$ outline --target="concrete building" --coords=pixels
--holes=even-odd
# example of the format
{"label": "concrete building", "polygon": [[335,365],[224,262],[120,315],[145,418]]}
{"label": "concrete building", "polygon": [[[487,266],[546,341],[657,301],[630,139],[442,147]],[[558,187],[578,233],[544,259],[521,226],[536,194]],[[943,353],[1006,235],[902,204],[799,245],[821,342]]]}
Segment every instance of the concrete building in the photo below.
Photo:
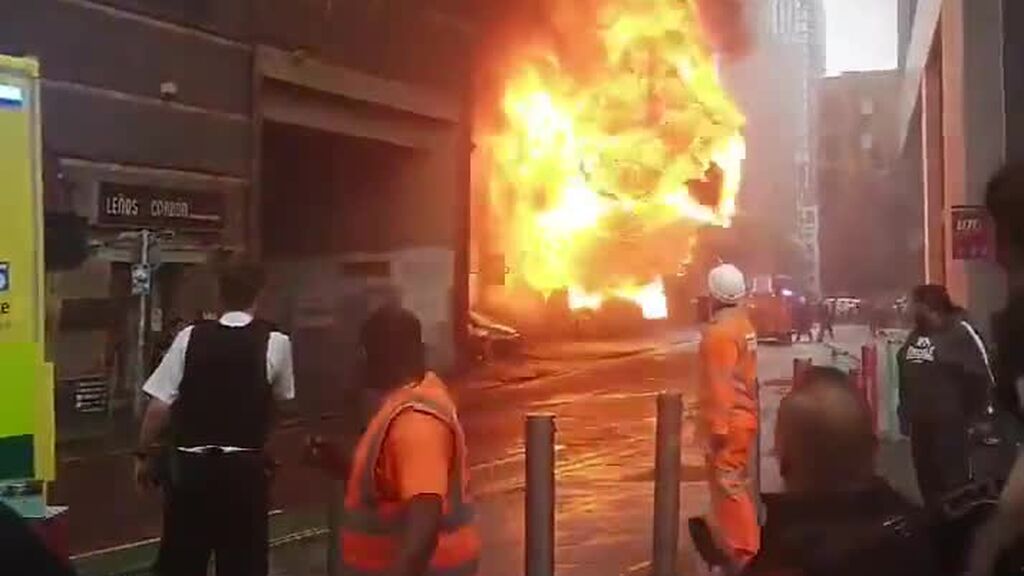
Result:
{"label": "concrete building", "polygon": [[[47,204],[87,217],[96,252],[82,268],[55,279],[64,307],[57,353],[62,434],[72,434],[80,422],[111,422],[110,416],[130,411],[141,380],[136,351],[143,332],[147,365],[181,322],[216,310],[213,267],[222,255],[242,252],[267,262],[273,285],[266,309],[295,335],[299,349],[300,404],[311,411],[329,411],[338,395],[328,392],[349,381],[338,359],[352,357],[355,329],[379,294],[400,299],[422,318],[433,364],[442,368],[452,365],[466,307],[470,131],[467,111],[473,32],[465,18],[467,2],[294,2],[286,0],[8,0],[0,20],[0,53],[37,56],[41,61],[44,146],[48,163]],[[139,260],[139,242],[123,234],[144,229],[159,232],[152,305],[143,315],[132,292],[131,265]]]}
{"label": "concrete building", "polygon": [[983,204],[986,182],[1003,162],[1024,160],[1024,79],[1019,72],[1024,56],[1024,43],[1016,32],[1024,21],[1024,5],[1016,0],[917,0],[900,97],[900,117],[896,125],[903,148],[912,154],[916,135],[920,139],[923,180],[925,259],[925,275],[928,281],[947,285],[956,300],[964,304],[984,329],[989,327],[993,312],[1004,306],[1006,278],[988,258],[954,252],[954,223],[964,217],[964,212],[978,214],[977,207]]}
{"label": "concrete building", "polygon": [[822,83],[819,125],[819,179],[821,268],[823,290],[828,294],[870,297],[895,296],[920,281],[921,229],[915,224],[920,218],[920,197],[903,186],[898,142],[891,131],[899,112],[897,100],[891,96],[898,92],[902,75],[898,70],[853,72],[827,78]]}
{"label": "concrete building", "polygon": [[[747,131],[748,149],[744,172],[745,180],[740,205],[741,217],[757,215],[756,225],[775,227],[801,244],[807,260],[801,281],[815,293],[820,290],[818,238],[817,176],[814,167],[816,162],[817,96],[819,81],[824,75],[825,41],[824,9],[821,0],[769,0],[748,3],[756,35],[755,51],[742,61],[728,66],[725,71],[729,84],[748,120]],[[764,270],[758,272],[774,274],[778,270]]]}

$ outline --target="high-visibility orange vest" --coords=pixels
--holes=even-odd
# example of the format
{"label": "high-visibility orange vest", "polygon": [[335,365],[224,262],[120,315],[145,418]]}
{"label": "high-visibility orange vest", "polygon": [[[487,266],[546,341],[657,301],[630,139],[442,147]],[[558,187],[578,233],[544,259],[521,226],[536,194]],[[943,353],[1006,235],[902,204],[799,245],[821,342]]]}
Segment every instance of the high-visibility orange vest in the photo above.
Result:
{"label": "high-visibility orange vest", "polygon": [[436,548],[429,563],[427,576],[473,576],[479,567],[480,539],[475,526],[474,507],[467,490],[466,451],[464,434],[458,419],[454,403],[444,384],[434,374],[428,374],[422,383],[395,391],[386,398],[357,445],[346,493],[340,537],[341,563],[345,576],[375,576],[389,571],[397,555],[403,530],[403,503],[395,501],[383,501],[377,491],[375,472],[384,440],[392,420],[405,410],[416,410],[436,416],[451,428],[455,442],[454,461],[450,471],[449,492],[445,497],[441,527]]}

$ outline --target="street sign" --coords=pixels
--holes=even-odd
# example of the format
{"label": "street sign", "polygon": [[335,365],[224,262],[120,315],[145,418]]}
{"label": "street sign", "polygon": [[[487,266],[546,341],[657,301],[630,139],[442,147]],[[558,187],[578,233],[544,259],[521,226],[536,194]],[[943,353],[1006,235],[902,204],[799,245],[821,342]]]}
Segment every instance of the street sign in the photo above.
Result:
{"label": "street sign", "polygon": [[107,182],[101,184],[98,196],[97,219],[99,225],[120,228],[135,228],[166,229],[199,232],[219,232],[224,228],[227,214],[225,196],[219,193],[182,191]]}
{"label": "street sign", "polygon": [[131,270],[132,290],[132,295],[148,295],[151,291],[152,268],[149,264],[139,263],[133,265]]}
{"label": "street sign", "polygon": [[992,257],[993,247],[992,227],[986,208],[982,206],[955,206],[951,208],[952,251],[954,260],[984,260]]}

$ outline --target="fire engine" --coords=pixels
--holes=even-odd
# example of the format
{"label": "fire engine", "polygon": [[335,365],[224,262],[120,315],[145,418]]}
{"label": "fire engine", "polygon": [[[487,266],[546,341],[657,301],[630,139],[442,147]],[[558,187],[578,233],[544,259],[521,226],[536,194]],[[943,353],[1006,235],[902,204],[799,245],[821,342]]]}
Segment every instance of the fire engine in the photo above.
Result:
{"label": "fire engine", "polygon": [[784,344],[792,344],[795,330],[793,309],[798,297],[794,282],[791,277],[780,275],[763,275],[754,277],[748,304],[750,316],[760,340],[774,340]]}

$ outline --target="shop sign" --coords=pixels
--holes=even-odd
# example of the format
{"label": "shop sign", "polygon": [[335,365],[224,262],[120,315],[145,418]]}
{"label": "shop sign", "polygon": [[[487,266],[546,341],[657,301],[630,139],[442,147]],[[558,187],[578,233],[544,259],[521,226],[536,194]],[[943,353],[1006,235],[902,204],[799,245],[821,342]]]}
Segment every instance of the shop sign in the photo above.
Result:
{"label": "shop sign", "polygon": [[108,183],[102,183],[98,197],[97,223],[101,225],[126,228],[142,228],[217,232],[225,228],[226,208],[223,195],[215,193],[191,192],[151,187]]}
{"label": "shop sign", "polygon": [[991,221],[989,215],[983,206],[956,206],[951,209],[952,249],[952,256],[954,260],[983,260],[991,258],[993,253],[993,241]]}

